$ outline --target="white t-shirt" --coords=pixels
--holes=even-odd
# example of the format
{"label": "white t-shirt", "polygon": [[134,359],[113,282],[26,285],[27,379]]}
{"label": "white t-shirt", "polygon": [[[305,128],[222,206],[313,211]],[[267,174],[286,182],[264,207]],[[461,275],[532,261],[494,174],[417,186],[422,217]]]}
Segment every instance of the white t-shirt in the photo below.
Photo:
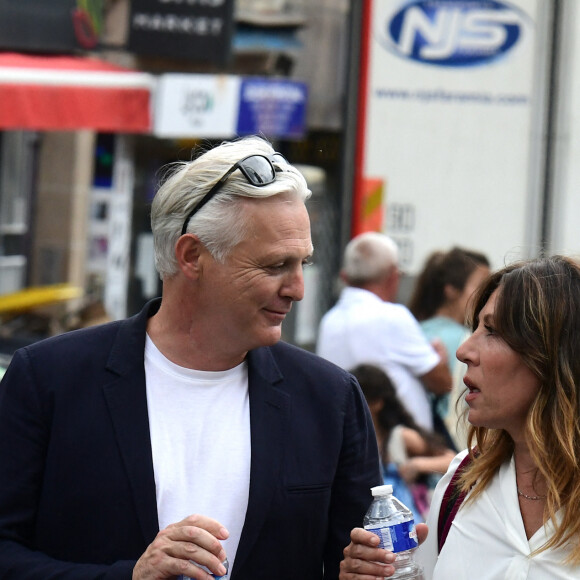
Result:
{"label": "white t-shirt", "polygon": [[247,366],[245,362],[230,370],[219,372],[198,371],[177,366],[162,355],[148,336],[145,351],[146,386],[159,524],[160,530],[193,514],[202,514],[216,519],[228,529],[230,537],[222,543],[232,569],[247,509],[249,491],[251,448]]}
{"label": "white t-shirt", "polygon": [[456,456],[445,475],[440,481],[434,493],[427,522],[430,531],[426,541],[419,547],[415,558],[424,568],[424,580],[471,580],[475,578],[479,580],[569,580],[580,577],[580,566],[564,566],[563,561],[567,554],[567,550],[546,550],[530,558],[531,553],[544,544],[554,531],[550,522],[537,530],[530,540],[527,539],[518,501],[514,460],[505,463],[489,485],[474,503],[462,505],[455,517],[440,555],[437,555],[437,522],[443,495],[453,474],[466,454],[466,450]]}
{"label": "white t-shirt", "polygon": [[419,377],[432,370],[439,362],[439,356],[425,337],[418,322],[404,305],[386,302],[371,292],[363,289],[348,287],[343,290],[337,304],[323,316],[320,326],[317,347],[317,354],[347,370],[364,363],[379,365],[389,375],[395,386],[400,399],[421,427],[432,430],[433,424],[429,398]]}

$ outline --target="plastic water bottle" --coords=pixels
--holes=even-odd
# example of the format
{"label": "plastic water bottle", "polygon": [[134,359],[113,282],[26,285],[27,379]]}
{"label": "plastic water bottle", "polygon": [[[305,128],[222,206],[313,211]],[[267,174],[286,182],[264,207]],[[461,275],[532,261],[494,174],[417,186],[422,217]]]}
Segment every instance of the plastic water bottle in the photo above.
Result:
{"label": "plastic water bottle", "polygon": [[[213,574],[208,568],[202,565],[192,561],[192,563],[205,571],[217,580],[227,580],[229,571],[229,563],[227,557],[222,563],[226,570],[226,574],[222,576],[218,576]],[[177,580],[195,580],[187,576],[181,575],[177,577]]]}
{"label": "plastic water bottle", "polygon": [[384,485],[371,488],[373,500],[364,518],[363,523],[365,529],[374,533],[380,538],[380,547],[396,553],[396,559],[394,563],[395,573],[391,578],[402,580],[423,580],[423,568],[414,561],[413,554],[418,545],[414,519],[412,512],[393,495],[392,485]]}

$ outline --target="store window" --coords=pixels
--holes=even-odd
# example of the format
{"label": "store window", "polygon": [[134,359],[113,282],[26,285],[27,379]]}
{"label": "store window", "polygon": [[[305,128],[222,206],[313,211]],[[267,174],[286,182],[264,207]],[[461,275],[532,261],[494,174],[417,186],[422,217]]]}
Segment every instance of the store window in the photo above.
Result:
{"label": "store window", "polygon": [[12,132],[0,132],[0,294],[15,292],[25,287],[27,281],[28,247],[30,224],[30,201],[32,197],[36,136],[35,132],[16,131]]}

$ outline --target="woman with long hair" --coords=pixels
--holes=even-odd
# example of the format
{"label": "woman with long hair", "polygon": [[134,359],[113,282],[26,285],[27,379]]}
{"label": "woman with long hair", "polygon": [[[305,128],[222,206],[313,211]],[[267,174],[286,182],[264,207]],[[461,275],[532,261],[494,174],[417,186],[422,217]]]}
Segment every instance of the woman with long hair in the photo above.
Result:
{"label": "woman with long hair", "polygon": [[457,432],[457,413],[456,404],[463,387],[462,378],[465,367],[455,356],[458,347],[469,335],[469,330],[466,325],[466,314],[469,300],[475,290],[490,272],[490,263],[483,253],[459,247],[454,247],[447,251],[435,251],[428,258],[416,281],[409,303],[409,309],[418,321],[426,337],[432,342],[438,340],[442,342],[448,354],[448,363],[450,372],[453,378],[453,387],[450,393],[433,398],[433,419],[436,430],[445,436],[449,436],[454,447],[458,450],[464,449],[466,444],[465,433]]}
{"label": "woman with long hair", "polygon": [[[525,578],[529,580],[567,580],[580,577],[580,270],[577,262],[567,257],[555,256],[512,264],[491,275],[478,290],[473,302],[471,336],[458,350],[457,357],[469,367],[464,379],[469,423],[469,448],[456,456],[435,492],[428,521],[429,535],[416,553],[424,568],[426,580],[463,579],[494,580],[501,578]],[[393,554],[376,548],[376,539],[359,527],[351,532],[351,543],[346,549],[340,580],[374,576],[388,577],[392,572]],[[416,527],[419,538],[424,539],[426,530],[421,524]]]}

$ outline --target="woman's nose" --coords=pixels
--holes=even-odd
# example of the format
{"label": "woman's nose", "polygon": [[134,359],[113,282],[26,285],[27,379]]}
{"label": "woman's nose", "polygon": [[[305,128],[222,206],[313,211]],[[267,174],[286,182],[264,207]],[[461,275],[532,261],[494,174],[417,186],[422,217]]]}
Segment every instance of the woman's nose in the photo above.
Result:
{"label": "woman's nose", "polygon": [[456,356],[459,361],[465,363],[469,361],[473,360],[473,335],[470,335],[459,347],[456,352]]}

